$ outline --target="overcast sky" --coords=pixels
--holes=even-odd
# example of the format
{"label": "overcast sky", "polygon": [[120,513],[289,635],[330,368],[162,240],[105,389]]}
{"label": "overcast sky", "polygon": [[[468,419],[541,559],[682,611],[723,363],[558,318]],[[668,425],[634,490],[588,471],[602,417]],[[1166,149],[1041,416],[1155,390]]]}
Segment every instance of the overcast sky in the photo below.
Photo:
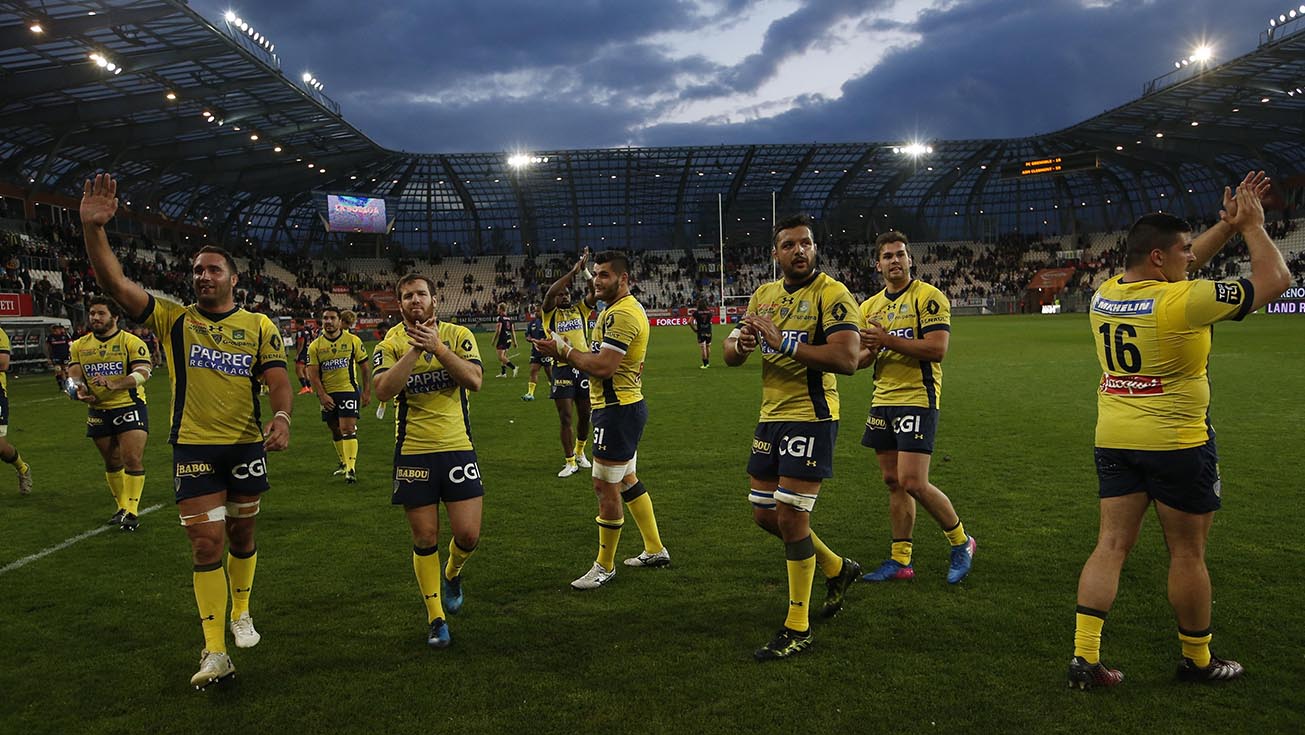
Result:
{"label": "overcast sky", "polygon": [[347,0],[192,0],[192,7],[217,25],[230,8],[274,42],[285,73],[294,80],[307,70],[325,83],[325,92],[341,104],[346,119],[382,146],[416,152],[483,152],[643,146],[1017,137],[1055,131],[1138,97],[1146,81],[1173,70],[1173,63],[1203,41],[1213,46],[1216,64],[1253,51],[1270,17],[1288,9],[1281,0],[553,0],[381,0],[371,4]]}

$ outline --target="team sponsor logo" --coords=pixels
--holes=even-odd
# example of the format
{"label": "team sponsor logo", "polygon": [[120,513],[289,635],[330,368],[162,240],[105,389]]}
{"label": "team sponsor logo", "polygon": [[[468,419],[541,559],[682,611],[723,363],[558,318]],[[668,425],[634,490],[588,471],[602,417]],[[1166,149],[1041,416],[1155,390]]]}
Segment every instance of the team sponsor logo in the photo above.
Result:
{"label": "team sponsor logo", "polygon": [[1159,377],[1135,375],[1131,376],[1112,376],[1107,374],[1102,377],[1099,392],[1110,395],[1159,395],[1165,393],[1162,379]]}
{"label": "team sponsor logo", "polygon": [[815,442],[815,438],[808,436],[782,436],[779,442],[779,454],[782,456],[787,456],[799,458],[814,457]]}
{"label": "team sponsor logo", "polygon": [[231,337],[234,340],[245,340],[245,330],[241,329],[233,329]]}
{"label": "team sponsor logo", "polygon": [[457,386],[446,369],[439,369],[426,372],[409,374],[405,389],[410,394],[420,394],[443,391]]}
{"label": "team sponsor logo", "polygon": [[915,335],[913,327],[906,327],[890,330],[887,331],[891,334],[906,339],[914,339]]}
{"label": "team sponsor logo", "polygon": [[340,358],[334,358],[326,361],[321,364],[321,369],[326,370],[333,370],[348,369],[352,361],[349,357],[344,357]]}
{"label": "team sponsor logo", "polygon": [[410,467],[396,466],[395,471],[395,483],[404,482],[410,483],[430,481],[430,469],[422,467]]}
{"label": "team sponsor logo", "polygon": [[880,416],[874,415],[870,415],[867,420],[867,427],[874,430],[888,430],[888,423],[886,419]]}
{"label": "team sponsor logo", "polygon": [[930,300],[926,306],[926,312],[930,315],[937,315],[939,312],[941,307],[939,306],[938,302],[934,300]]}
{"label": "team sponsor logo", "polygon": [[262,477],[266,475],[266,464],[264,459],[260,458],[250,462],[239,464],[232,468],[231,473],[232,477],[240,480],[249,479],[253,477]]}
{"label": "team sponsor logo", "polygon": [[123,363],[120,361],[116,362],[102,362],[83,364],[83,371],[86,377],[89,378],[100,376],[120,376],[123,372]]}
{"label": "team sponsor logo", "polygon": [[918,415],[895,416],[892,420],[892,431],[897,434],[912,434],[922,431],[922,416]]}
{"label": "team sponsor logo", "polygon": [[208,462],[177,462],[174,468],[174,475],[177,477],[198,477],[214,474],[214,468],[212,464]]}
{"label": "team sponsor logo", "polygon": [[[791,337],[797,339],[800,343],[805,344],[809,343],[810,336],[806,331],[794,330],[781,330],[781,340],[786,337]],[[762,340],[760,346],[763,354],[779,354],[779,349],[771,348],[766,341]]]}
{"label": "team sponsor logo", "polygon": [[98,426],[103,425],[104,422],[102,418],[97,416],[88,415],[87,422],[88,426]]}
{"label": "team sponsor logo", "polygon": [[1112,316],[1145,315],[1154,313],[1154,299],[1122,300],[1114,300],[1103,297],[1098,294],[1094,296],[1091,307],[1094,312]]}
{"label": "team sponsor logo", "polygon": [[235,353],[206,347],[202,345],[195,344],[191,346],[188,362],[189,367],[215,370],[226,374],[243,377],[251,377],[254,360],[253,355],[240,353]]}
{"label": "team sponsor logo", "polygon": [[117,416],[113,418],[112,423],[115,426],[121,426],[134,423],[141,423],[142,417],[138,409],[134,409],[130,411]]}
{"label": "team sponsor logo", "polygon": [[556,320],[553,331],[558,332],[563,332],[578,331],[582,330],[582,320],[579,316],[558,321]]}
{"label": "team sponsor logo", "polygon": [[754,437],[752,444],[752,452],[755,454],[769,454],[772,447],[771,443]]}
{"label": "team sponsor logo", "polygon": [[462,466],[456,466],[450,469],[448,476],[449,481],[460,484],[465,481],[480,479],[479,470],[476,463],[469,463]]}
{"label": "team sponsor logo", "polygon": [[801,300],[798,305],[797,310],[798,313],[805,313],[809,312],[810,308],[810,302],[805,300]]}
{"label": "team sponsor logo", "polygon": [[1232,305],[1237,305],[1241,303],[1243,294],[1240,284],[1235,282],[1215,282],[1215,300],[1224,303]]}
{"label": "team sponsor logo", "polygon": [[846,305],[842,303],[837,303],[831,308],[830,312],[835,321],[842,321],[847,318],[849,311]]}

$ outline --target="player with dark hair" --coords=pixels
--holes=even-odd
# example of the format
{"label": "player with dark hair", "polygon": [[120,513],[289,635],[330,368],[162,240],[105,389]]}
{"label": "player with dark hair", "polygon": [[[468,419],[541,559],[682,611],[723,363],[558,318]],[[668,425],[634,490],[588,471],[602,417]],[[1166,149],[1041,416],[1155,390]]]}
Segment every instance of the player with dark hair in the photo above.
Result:
{"label": "player with dark hair", "polygon": [[523,401],[533,401],[541,367],[545,368],[546,379],[549,375],[549,369],[551,369],[551,361],[544,357],[533,344],[533,340],[542,339],[546,336],[538,304],[532,302],[528,307],[526,318],[525,336],[531,343],[530,368],[527,392],[521,396]]}
{"label": "player with dark hair", "polygon": [[[449,647],[451,639],[445,615],[458,613],[463,603],[462,567],[477,547],[481,529],[484,490],[475,451],[471,441],[467,391],[479,391],[483,383],[483,369],[474,337],[466,327],[435,319],[433,282],[427,276],[408,274],[395,286],[403,319],[374,350],[374,386],[378,401],[397,400],[392,504],[404,506],[413,541],[413,567],[427,612],[427,644],[434,649]],[[448,563],[441,570],[438,547],[440,502],[445,506],[451,531]]]}
{"label": "player with dark hair", "polygon": [[762,352],[762,402],[747,469],[755,524],[783,541],[786,560],[789,605],[784,624],[776,636],[753,655],[760,661],[788,658],[809,648],[811,641],[809,611],[815,568],[819,565],[827,580],[827,595],[820,614],[830,618],[842,608],[849,585],[860,575],[860,564],[833,552],[812,532],[810,518],[824,479],[833,476],[833,457],[840,411],[836,374],[850,375],[855,372],[859,321],[855,302],[846,286],[816,268],[816,246],[811,219],[803,215],[782,219],[775,226],[772,255],[783,273],[782,279],[762,285],[751,297],[741,326],[730,334],[723,347],[726,366],[740,367],[759,346]]}
{"label": "player with dark hair", "polygon": [[313,392],[312,384],[308,377],[307,369],[308,361],[308,348],[315,338],[314,330],[310,327],[306,319],[294,318],[291,322],[295,353],[295,370],[301,386],[298,395],[305,395]]}
{"label": "player with dark hair", "polygon": [[915,575],[912,558],[916,502],[924,506],[943,531],[951,548],[947,581],[956,585],[969,574],[977,544],[966,532],[949,498],[928,480],[937,427],[942,383],[942,362],[948,349],[950,334],[950,302],[940,290],[912,276],[907,236],[892,230],[875,239],[876,269],[884,278],[885,288],[862,303],[859,310],[865,323],[860,340],[859,368],[873,367],[874,393],[861,445],[874,450],[882,478],[889,491],[889,515],[892,540],[890,557],[862,579],[869,582],[912,579]]}
{"label": "player with dark hair", "polygon": [[712,324],[713,314],[705,299],[700,299],[691,315],[689,325],[696,335],[702,363],[700,369],[708,369],[710,364],[710,348],[712,340]]}
{"label": "player with dark hair", "polygon": [[[1210,385],[1208,366],[1214,322],[1239,319],[1279,297],[1291,284],[1291,275],[1279,250],[1266,233],[1261,198],[1271,186],[1264,172],[1251,172],[1233,192],[1225,187],[1220,222],[1195,239],[1186,221],[1161,213],[1144,215],[1131,227],[1125,242],[1125,272],[1104,282],[1093,296],[1090,309],[1092,332],[1101,369],[1094,454],[1098,477],[1100,525],[1096,546],[1081,572],[1078,585],[1074,653],[1067,672],[1070,687],[1116,686],[1124,676],[1100,661],[1101,630],[1117,593],[1122,565],[1136,541],[1148,508],[1155,507],[1169,555],[1168,598],[1176,616],[1181,655],[1176,675],[1182,681],[1215,682],[1238,678],[1245,672],[1241,664],[1211,655],[1212,590],[1204,556],[1214,512],[1221,507],[1221,482],[1214,432],[1209,419]],[[1250,254],[1250,278],[1221,281],[1188,278],[1218,253],[1234,234],[1240,234]]]}
{"label": "player with dark hair", "polygon": [[649,415],[642,392],[642,376],[650,326],[644,309],[630,292],[628,256],[619,251],[606,251],[595,256],[594,290],[596,298],[608,305],[599,316],[590,351],[574,346],[558,332],[552,338],[535,342],[540,352],[575,368],[589,377],[593,432],[593,487],[599,502],[599,549],[595,562],[585,574],[571,582],[572,589],[589,590],[606,585],[615,575],[615,556],[624,520],[622,501],[634,517],[645,545],[640,555],[623,560],[630,567],[662,567],[670,564],[670,555],[661,540],[651,499],[636,473],[637,449]]}
{"label": "player with dark hair", "polygon": [[50,327],[50,332],[44,339],[45,350],[48,364],[53,369],[56,384],[62,393],[65,389],[65,382],[68,376],[67,368],[70,361],[70,351],[71,345],[75,338],[69,334],[63,325],[56,323]]}
{"label": "player with dark hair", "polygon": [[[560,424],[560,437],[564,454],[564,467],[557,473],[560,479],[576,474],[579,469],[593,467],[585,455],[591,416],[590,383],[589,376],[564,359],[557,359],[552,364],[550,397],[556,405]],[[591,287],[579,304],[573,303],[572,286],[575,276],[583,271],[589,254],[586,249],[572,268],[551,285],[543,298],[543,316],[546,338],[559,334],[569,345],[589,345],[587,314],[595,302]],[[532,345],[545,338],[541,337],[533,340]]]}
{"label": "player with dark hair", "polygon": [[502,378],[508,377],[507,371],[510,367],[512,371],[512,377],[517,376],[518,368],[511,360],[508,350],[517,344],[513,320],[507,315],[507,303],[498,303],[497,308],[496,329],[494,339],[498,358],[500,362],[500,373],[495,377]]}
{"label": "player with dark hair", "polygon": [[10,365],[11,343],[9,336],[4,330],[0,328],[0,460],[14,466],[18,477],[18,490],[20,495],[29,495],[32,489],[32,480],[30,466],[22,458],[16,447],[9,443],[7,436],[10,415],[7,387],[7,373]]}
{"label": "player with dark hair", "polygon": [[345,330],[345,322],[339,308],[326,306],[320,314],[322,333],[309,345],[307,372],[311,384],[319,400],[323,420],[330,429],[339,464],[333,475],[344,475],[347,484],[357,483],[356,462],[358,451],[357,422],[361,409],[369,404],[371,395],[371,366],[360,338]]}
{"label": "player with dark hair", "polygon": [[122,313],[118,304],[105,296],[95,296],[90,301],[88,316],[90,331],[72,344],[69,376],[77,390],[71,397],[89,404],[86,435],[93,440],[104,462],[106,481],[118,507],[108,523],[128,532],[137,530],[139,502],[145,483],[145,474],[142,459],[149,431],[145,392],[142,387],[152,374],[152,362],[148,347],[140,338],[118,326]]}
{"label": "player with dark hair", "polygon": [[[286,370],[285,349],[279,330],[266,315],[248,312],[236,305],[233,296],[238,277],[230,253],[216,246],[204,246],[192,258],[191,275],[197,303],[185,306],[152,295],[126,277],[110,246],[104,227],[118,211],[117,182],[106,173],[85,182],[80,211],[86,250],[100,287],[135,321],[164,336],[172,388],[172,422],[169,442],[173,445],[174,487],[180,520],[189,538],[194,566],[193,585],[205,641],[199,669],[189,680],[199,689],[234,674],[235,669],[226,651],[224,620],[229,588],[231,600],[230,627],[237,647],[253,647],[260,639],[248,610],[257,556],[255,525],[262,495],[268,488],[266,452],[288,448],[293,397]],[[275,417],[260,428],[259,381],[266,385]],[[223,545],[229,545],[225,572],[222,563]]]}

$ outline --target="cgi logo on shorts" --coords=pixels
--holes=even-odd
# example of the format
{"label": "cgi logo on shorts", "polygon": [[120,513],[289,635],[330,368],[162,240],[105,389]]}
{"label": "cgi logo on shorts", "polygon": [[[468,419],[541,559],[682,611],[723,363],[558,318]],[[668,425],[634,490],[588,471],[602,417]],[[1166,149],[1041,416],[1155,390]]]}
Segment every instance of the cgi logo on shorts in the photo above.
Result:
{"label": "cgi logo on shorts", "polygon": [[260,458],[250,462],[237,465],[232,469],[231,474],[235,479],[248,479],[252,477],[263,477],[266,473],[266,468],[265,459]]}
{"label": "cgi logo on shorts", "polygon": [[809,457],[813,456],[815,442],[814,437],[800,436],[792,437],[785,436],[781,438],[779,445],[779,452],[781,456],[802,457]]}
{"label": "cgi logo on shorts", "polygon": [[137,423],[141,421],[141,418],[138,410],[133,410],[116,417],[112,421],[112,425],[119,426],[131,423]]}
{"label": "cgi logo on shorts", "polygon": [[894,417],[892,421],[893,431],[900,434],[915,433],[921,431],[921,415],[906,415],[908,416]]}
{"label": "cgi logo on shorts", "polygon": [[463,466],[455,466],[449,471],[448,478],[452,483],[461,483],[467,480],[474,480],[479,479],[479,471],[476,463],[470,463]]}

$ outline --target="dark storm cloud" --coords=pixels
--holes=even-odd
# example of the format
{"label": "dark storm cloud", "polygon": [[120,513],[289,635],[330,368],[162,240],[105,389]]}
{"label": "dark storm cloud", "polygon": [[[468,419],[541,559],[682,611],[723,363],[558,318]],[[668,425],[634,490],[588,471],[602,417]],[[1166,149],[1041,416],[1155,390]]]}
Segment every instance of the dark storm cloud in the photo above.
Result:
{"label": "dark storm cloud", "polygon": [[1081,3],[1062,0],[1029,3],[1022,0],[978,0],[923,14],[912,29],[923,36],[920,43],[891,52],[867,74],[845,83],[837,100],[819,100],[774,117],[729,125],[661,125],[645,130],[640,139],[648,145],[703,143],[900,140],[918,135],[934,138],[1020,137],[1063,128],[1138,97],[1145,82],[1172,69],[1172,60],[1188,52],[1195,41],[1207,37],[1217,39],[1223,60],[1250,50],[1275,4],[1259,2],[1232,5],[1222,0],[1190,0],[1186,2],[1123,3],[1110,8],[1085,8]]}

